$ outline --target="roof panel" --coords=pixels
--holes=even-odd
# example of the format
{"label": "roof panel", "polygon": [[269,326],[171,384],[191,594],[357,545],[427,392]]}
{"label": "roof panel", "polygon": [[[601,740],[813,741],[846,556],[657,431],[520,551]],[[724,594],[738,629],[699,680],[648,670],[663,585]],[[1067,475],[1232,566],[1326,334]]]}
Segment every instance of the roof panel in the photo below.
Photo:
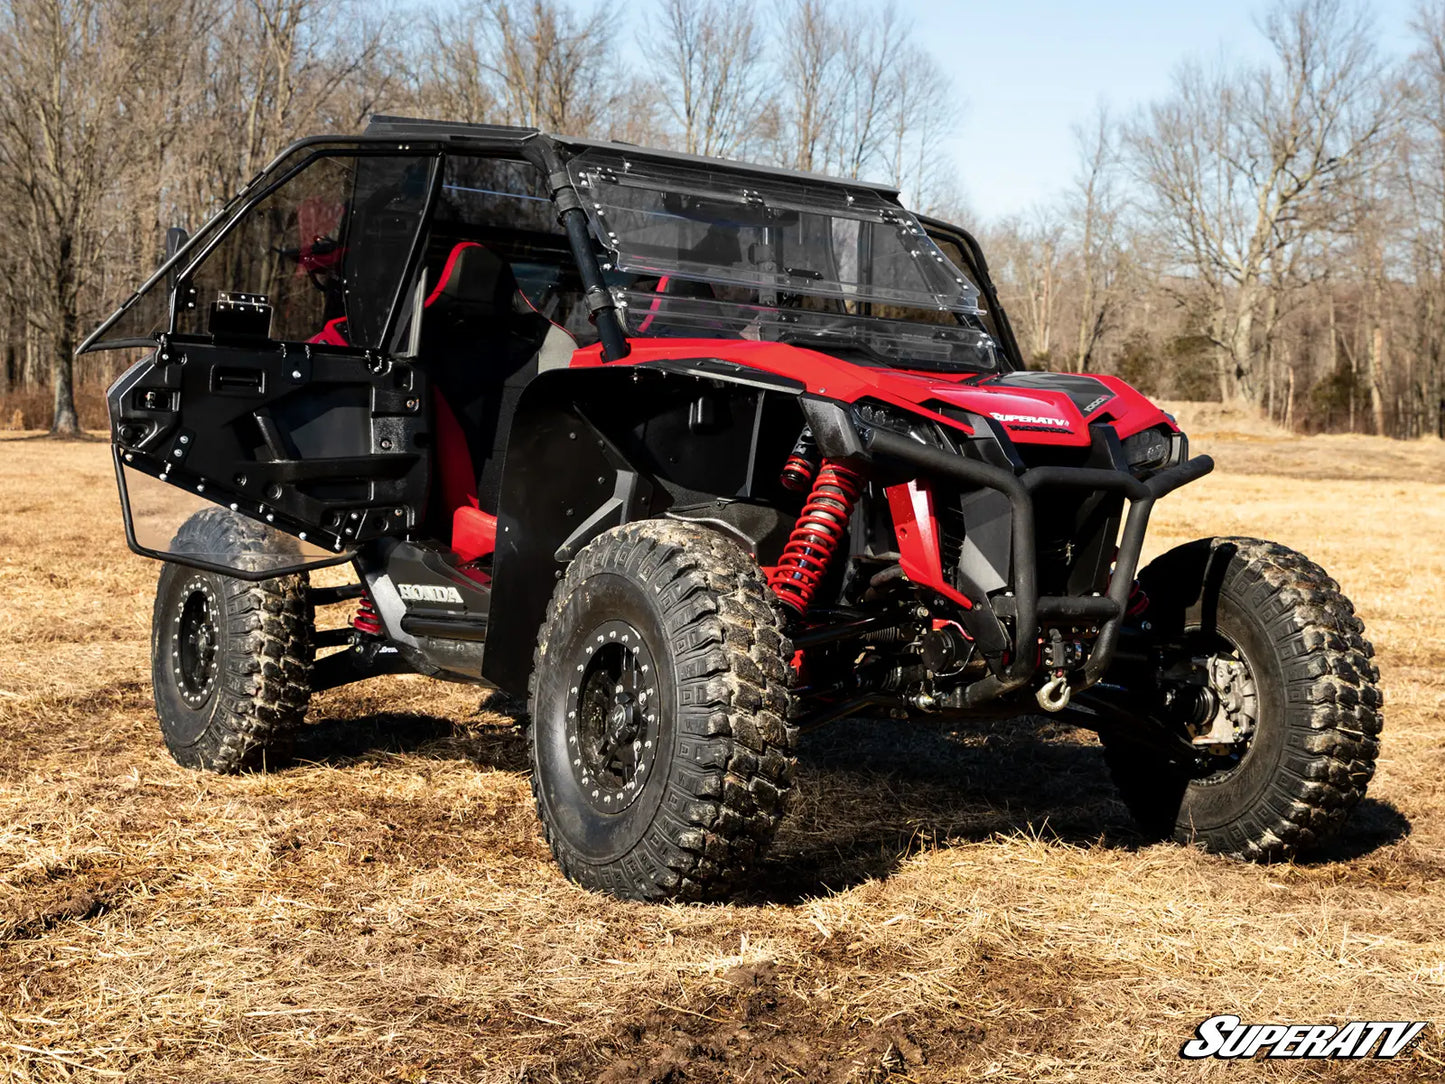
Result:
{"label": "roof panel", "polygon": [[575,152],[590,149],[604,149],[642,159],[704,166],[746,175],[806,181],[875,192],[894,200],[899,193],[896,186],[727,159],[689,154],[682,152],[645,147],[625,142],[546,134],[533,127],[455,122],[417,118],[377,115],[371,118],[365,134],[395,138],[465,141],[469,139],[510,142],[520,145],[540,136],[563,149]]}

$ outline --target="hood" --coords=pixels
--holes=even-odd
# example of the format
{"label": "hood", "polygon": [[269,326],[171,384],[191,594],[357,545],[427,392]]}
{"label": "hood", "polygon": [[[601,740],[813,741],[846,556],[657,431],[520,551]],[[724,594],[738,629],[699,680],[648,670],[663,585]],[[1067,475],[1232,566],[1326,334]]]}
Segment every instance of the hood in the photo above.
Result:
{"label": "hood", "polygon": [[[934,401],[993,417],[1017,443],[1088,445],[1088,426],[1105,422],[1115,428],[1121,439],[1158,424],[1177,429],[1170,417],[1125,382],[1115,377],[1037,372],[1018,372],[952,381],[930,381]],[[930,401],[915,401],[926,408]]]}
{"label": "hood", "polygon": [[1086,447],[1091,441],[1088,426],[1104,422],[1114,427],[1121,439],[1153,426],[1177,428],[1164,412],[1123,381],[1113,376],[1035,372],[991,373],[930,373],[863,364],[794,345],[736,339],[632,339],[632,352],[619,362],[602,362],[597,346],[578,351],[572,364],[581,366],[713,359],[762,371],[802,385],[807,393],[844,402],[872,399],[897,406],[936,412],[942,406],[988,416],[998,421],[1016,443]]}

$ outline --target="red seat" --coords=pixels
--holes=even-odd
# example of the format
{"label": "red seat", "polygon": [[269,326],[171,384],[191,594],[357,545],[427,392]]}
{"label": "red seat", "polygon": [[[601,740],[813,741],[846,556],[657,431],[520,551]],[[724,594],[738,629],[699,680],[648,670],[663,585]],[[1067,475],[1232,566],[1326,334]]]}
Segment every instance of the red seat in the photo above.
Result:
{"label": "red seat", "polygon": [[[497,517],[480,509],[477,491],[477,474],[464,430],[451,407],[438,389],[434,388],[436,486],[443,506],[450,514],[450,547],[464,563],[474,562],[492,553],[495,548]],[[452,248],[436,285],[423,304],[427,309],[447,294],[467,249],[484,247],[475,242],[460,242]],[[309,341],[316,344],[344,346],[349,344],[345,333],[346,318],[332,319]]]}
{"label": "red seat", "polygon": [[[439,389],[434,388],[436,456],[440,494],[443,506],[451,512],[450,547],[464,563],[470,563],[491,554],[495,548],[497,520],[495,516],[480,509],[477,491],[477,472],[465,433],[455,413]],[[435,286],[424,302],[424,308],[430,309],[436,302],[449,294],[454,277],[461,273],[463,254],[469,249],[484,249],[477,242],[460,242],[450,252]]]}
{"label": "red seat", "polygon": [[451,530],[450,547],[464,563],[477,560],[495,551],[497,517],[480,509],[476,489],[476,475],[464,432],[453,411],[439,391],[434,390],[436,461],[438,468],[437,482],[443,506],[451,511]]}

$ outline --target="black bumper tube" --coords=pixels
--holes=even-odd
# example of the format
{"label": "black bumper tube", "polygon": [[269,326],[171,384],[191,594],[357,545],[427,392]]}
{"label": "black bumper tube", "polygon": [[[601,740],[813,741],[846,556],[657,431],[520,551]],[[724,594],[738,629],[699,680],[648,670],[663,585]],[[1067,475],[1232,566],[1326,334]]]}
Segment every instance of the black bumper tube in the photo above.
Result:
{"label": "black bumper tube", "polygon": [[[1038,669],[1034,650],[1040,614],[1097,618],[1104,620],[1077,687],[1082,689],[1098,681],[1111,661],[1134,580],[1153,501],[1209,473],[1215,465],[1209,456],[1200,456],[1161,471],[1144,481],[1123,472],[1090,468],[1042,467],[1018,473],[928,446],[907,437],[884,430],[872,430],[864,441],[869,454],[910,468],[920,476],[940,476],[969,485],[993,489],[1007,496],[1012,510],[1013,614],[1016,629],[1011,660],[1001,673],[989,675],[961,689],[959,707],[974,707],[1024,686]],[[1130,503],[1107,596],[1039,598],[1035,557],[1034,492],[1047,486],[1122,492]]]}

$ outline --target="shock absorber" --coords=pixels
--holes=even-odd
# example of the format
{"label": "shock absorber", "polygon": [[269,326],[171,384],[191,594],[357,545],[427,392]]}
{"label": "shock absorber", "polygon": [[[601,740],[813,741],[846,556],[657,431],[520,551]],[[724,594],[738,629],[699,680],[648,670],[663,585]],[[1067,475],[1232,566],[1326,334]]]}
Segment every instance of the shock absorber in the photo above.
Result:
{"label": "shock absorber", "polygon": [[786,489],[800,493],[807,492],[818,468],[818,456],[816,444],[810,428],[805,426],[802,430],[794,447],[781,472],[780,483]]}
{"label": "shock absorber", "polygon": [[824,459],[807,500],[775,569],[769,578],[769,585],[781,600],[800,613],[806,611],[845,533],[864,480],[860,473],[836,460]]}
{"label": "shock absorber", "polygon": [[366,635],[380,636],[383,630],[379,614],[372,600],[369,595],[363,595],[358,603],[357,611],[352,620],[352,627]]}

